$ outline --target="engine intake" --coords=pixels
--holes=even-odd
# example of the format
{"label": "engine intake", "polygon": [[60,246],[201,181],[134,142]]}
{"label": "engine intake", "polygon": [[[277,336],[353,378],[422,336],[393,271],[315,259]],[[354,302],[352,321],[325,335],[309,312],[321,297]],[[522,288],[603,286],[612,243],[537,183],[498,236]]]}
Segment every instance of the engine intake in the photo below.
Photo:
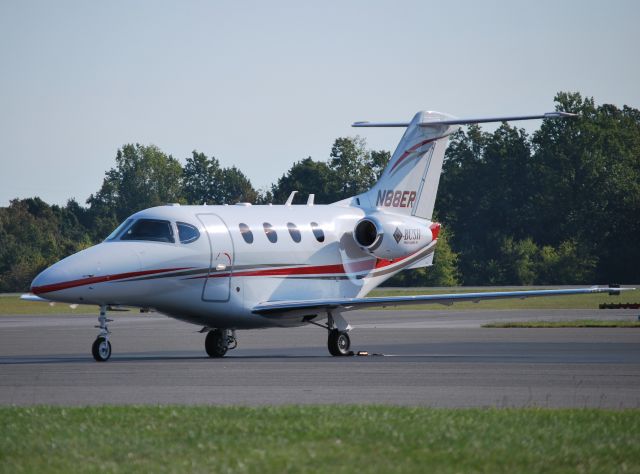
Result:
{"label": "engine intake", "polygon": [[369,249],[378,241],[382,241],[382,232],[378,228],[373,220],[365,218],[358,222],[355,228],[354,236],[357,243],[362,247]]}

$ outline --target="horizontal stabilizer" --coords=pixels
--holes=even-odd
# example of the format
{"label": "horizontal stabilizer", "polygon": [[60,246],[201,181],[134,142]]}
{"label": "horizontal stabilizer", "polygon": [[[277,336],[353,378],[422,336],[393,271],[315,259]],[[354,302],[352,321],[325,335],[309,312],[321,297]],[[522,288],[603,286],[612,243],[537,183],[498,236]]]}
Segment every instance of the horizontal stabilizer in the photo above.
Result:
{"label": "horizontal stabilizer", "polygon": [[[411,305],[420,304],[439,304],[450,305],[457,302],[476,302],[493,299],[522,299],[530,297],[543,297],[579,294],[608,293],[612,292],[612,288],[602,287],[592,287],[588,288],[580,288],[494,292],[463,293],[427,295],[376,297],[354,298],[341,298],[316,300],[282,301],[272,301],[259,304],[253,308],[253,313],[260,314],[285,313],[290,311],[309,310],[325,310],[340,309],[342,312],[370,307]],[[635,290],[635,288],[616,288],[615,291],[628,291]]]}
{"label": "horizontal stabilizer", "polygon": [[[539,115],[507,116],[501,117],[460,118],[456,118],[441,120],[432,120],[419,123],[418,125],[422,127],[438,126],[443,125],[466,125],[480,123],[515,121],[551,118],[562,118],[577,117],[577,114],[562,112],[550,112]],[[370,122],[365,121],[352,123],[352,127],[406,127],[411,123],[407,122]]]}

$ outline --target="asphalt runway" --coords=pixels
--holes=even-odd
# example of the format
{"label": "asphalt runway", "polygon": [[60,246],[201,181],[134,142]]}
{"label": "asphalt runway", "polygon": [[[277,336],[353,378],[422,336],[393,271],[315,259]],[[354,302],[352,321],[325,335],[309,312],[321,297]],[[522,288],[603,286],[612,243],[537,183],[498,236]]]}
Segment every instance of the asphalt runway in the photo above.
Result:
{"label": "asphalt runway", "polygon": [[0,316],[0,404],[28,405],[37,404],[74,405],[111,404],[238,404],[242,405],[332,403],[366,403],[452,407],[579,407],[640,408],[640,329],[488,329],[479,327],[485,322],[542,319],[637,319],[639,310],[605,310],[431,311],[361,311],[346,314],[354,329],[351,334],[352,350],[364,350],[384,356],[334,358],[327,354],[325,330],[313,326],[238,332],[239,347],[223,359],[209,359],[204,352],[204,335],[196,333],[200,328],[155,314],[111,313],[113,355],[108,363],[94,363],[89,350],[96,334],[97,315]]}

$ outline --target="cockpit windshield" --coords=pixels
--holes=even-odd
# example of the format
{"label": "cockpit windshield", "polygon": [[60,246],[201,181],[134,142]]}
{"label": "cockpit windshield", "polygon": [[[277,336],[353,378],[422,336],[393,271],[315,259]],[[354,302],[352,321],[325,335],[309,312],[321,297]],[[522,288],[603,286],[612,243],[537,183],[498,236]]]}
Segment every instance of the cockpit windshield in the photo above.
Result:
{"label": "cockpit windshield", "polygon": [[133,219],[127,219],[116,228],[105,240],[108,241],[114,240],[127,228],[128,228],[133,221]]}
{"label": "cockpit windshield", "polygon": [[172,227],[169,221],[149,219],[140,219],[135,222],[119,236],[120,240],[135,240],[174,243],[175,241]]}

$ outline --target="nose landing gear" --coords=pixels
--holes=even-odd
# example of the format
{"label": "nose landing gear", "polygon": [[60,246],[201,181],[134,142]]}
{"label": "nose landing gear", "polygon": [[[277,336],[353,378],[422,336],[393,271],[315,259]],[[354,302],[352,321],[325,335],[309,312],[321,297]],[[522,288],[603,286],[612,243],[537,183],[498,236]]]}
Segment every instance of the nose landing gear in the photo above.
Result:
{"label": "nose landing gear", "polygon": [[105,362],[110,358],[111,354],[111,345],[109,340],[102,336],[98,336],[92,345],[92,354],[95,360],[99,362]]}
{"label": "nose landing gear", "polygon": [[224,356],[228,350],[236,349],[237,345],[237,341],[234,330],[224,329],[212,329],[214,330],[209,330],[205,339],[205,349],[210,358],[220,358]]}
{"label": "nose landing gear", "polygon": [[108,329],[107,323],[112,321],[111,319],[107,319],[106,314],[106,306],[102,305],[100,308],[100,314],[98,319],[99,325],[94,327],[101,329],[92,346],[92,354],[95,360],[99,362],[105,362],[111,357],[111,345],[109,339],[110,332]]}

